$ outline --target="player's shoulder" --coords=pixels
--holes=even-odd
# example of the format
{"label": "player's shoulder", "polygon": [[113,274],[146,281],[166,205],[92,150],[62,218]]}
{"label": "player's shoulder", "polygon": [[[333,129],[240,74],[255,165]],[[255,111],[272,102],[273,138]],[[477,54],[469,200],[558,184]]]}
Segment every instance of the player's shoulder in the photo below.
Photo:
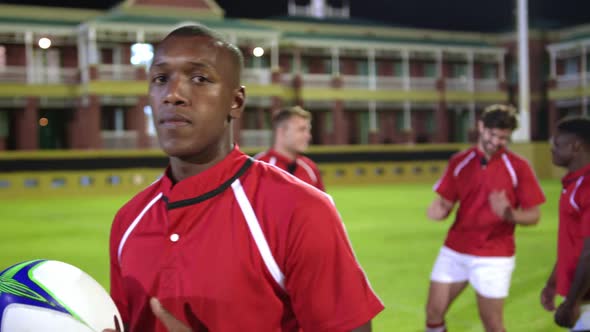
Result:
{"label": "player's shoulder", "polygon": [[298,162],[302,162],[312,167],[317,168],[317,166],[315,162],[311,159],[308,157],[304,155],[299,155],[297,158]]}
{"label": "player's shoulder", "polygon": [[115,222],[122,220],[128,220],[130,215],[134,217],[132,219],[140,213],[145,207],[149,205],[151,201],[162,195],[161,186],[162,177],[160,177],[150,185],[143,190],[138,193],[125,203],[118,211],[115,217]]}
{"label": "player's shoulder", "polygon": [[476,157],[477,155],[476,149],[473,147],[466,149],[456,152],[452,154],[449,160],[450,165],[451,164],[457,164],[468,161]]}
{"label": "player's shoulder", "polygon": [[503,153],[503,158],[507,158],[508,161],[513,164],[517,167],[526,167],[531,168],[531,165],[529,161],[524,157],[510,150],[506,149]]}
{"label": "player's shoulder", "polygon": [[260,189],[257,193],[262,196],[270,196],[276,198],[284,195],[289,198],[289,201],[316,199],[320,201],[330,201],[329,195],[309,184],[303,181],[289,173],[279,168],[261,161],[255,160],[252,166],[255,179]]}
{"label": "player's shoulder", "polygon": [[270,159],[270,154],[268,150],[264,150],[266,151],[262,151],[254,155],[253,158],[257,160],[268,161],[269,157]]}

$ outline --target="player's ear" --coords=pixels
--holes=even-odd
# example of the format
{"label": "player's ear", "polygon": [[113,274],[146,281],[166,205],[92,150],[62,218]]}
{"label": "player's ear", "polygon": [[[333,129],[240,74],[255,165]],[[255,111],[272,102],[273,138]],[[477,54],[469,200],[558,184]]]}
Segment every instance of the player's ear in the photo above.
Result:
{"label": "player's ear", "polygon": [[483,133],[484,127],[483,121],[479,120],[477,121],[478,131],[481,135]]}
{"label": "player's ear", "polygon": [[572,143],[572,148],[574,152],[579,152],[583,150],[583,144],[579,139],[575,139]]}
{"label": "player's ear", "polygon": [[240,86],[234,90],[233,93],[233,99],[230,112],[229,114],[230,118],[235,119],[240,118],[243,112],[243,110],[245,106],[246,95],[245,88],[244,86]]}

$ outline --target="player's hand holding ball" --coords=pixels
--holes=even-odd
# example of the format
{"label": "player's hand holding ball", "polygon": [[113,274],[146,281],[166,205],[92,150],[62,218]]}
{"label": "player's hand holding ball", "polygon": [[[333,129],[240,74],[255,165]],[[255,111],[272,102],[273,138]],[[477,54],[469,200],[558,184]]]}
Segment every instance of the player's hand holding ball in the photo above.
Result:
{"label": "player's hand holding ball", "polygon": [[492,210],[495,214],[504,219],[510,220],[508,214],[510,214],[511,210],[510,202],[509,201],[504,190],[500,191],[493,191],[489,196],[488,200],[490,204]]}

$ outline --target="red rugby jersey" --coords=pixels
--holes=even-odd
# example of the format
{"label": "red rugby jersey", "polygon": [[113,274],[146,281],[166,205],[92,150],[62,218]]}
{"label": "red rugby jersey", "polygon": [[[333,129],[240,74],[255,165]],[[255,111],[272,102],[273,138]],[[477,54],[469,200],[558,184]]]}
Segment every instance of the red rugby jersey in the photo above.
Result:
{"label": "red rugby jersey", "polygon": [[295,176],[305,182],[325,192],[325,187],[322,181],[320,172],[316,164],[310,159],[302,155],[298,155],[296,159],[292,160],[273,149],[270,149],[255,156],[256,159],[266,162],[279,168]]}
{"label": "red rugby jersey", "polygon": [[590,164],[581,169],[567,174],[562,180],[563,188],[559,203],[559,222],[557,263],[556,271],[557,293],[563,296],[567,295],[573,281],[578,262],[583,246],[584,239],[590,236]]}
{"label": "red rugby jersey", "polygon": [[158,297],[168,311],[197,331],[348,331],[367,322],[383,309],[355,258],[338,213],[328,195],[265,163],[254,160],[235,148],[224,160],[204,172],[174,184],[165,175],[123,206],[115,217],[110,239],[111,275],[111,294],[130,330],[145,332],[166,330],[151,313],[148,301],[151,296]]}
{"label": "red rugby jersey", "polygon": [[546,200],[533,171],[526,160],[505,149],[499,150],[488,162],[484,161],[484,154],[475,147],[466,150],[455,154],[450,160],[447,168],[441,179],[434,186],[435,191],[442,197],[452,202],[459,202],[455,220],[449,231],[445,242],[445,246],[462,253],[480,256],[513,256],[515,251],[514,238],[514,224],[504,220],[493,212],[489,203],[488,198],[491,192],[504,190],[513,208],[531,208],[541,204]]}

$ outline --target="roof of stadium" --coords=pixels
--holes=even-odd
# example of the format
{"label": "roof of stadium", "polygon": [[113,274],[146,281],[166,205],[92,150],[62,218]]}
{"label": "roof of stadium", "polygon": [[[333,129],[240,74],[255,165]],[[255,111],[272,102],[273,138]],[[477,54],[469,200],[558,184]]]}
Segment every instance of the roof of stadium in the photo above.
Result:
{"label": "roof of stadium", "polygon": [[[470,0],[452,0],[448,1],[430,0],[392,1],[384,0],[326,0],[331,4],[338,5],[345,1],[350,4],[352,18],[356,24],[446,30],[488,32],[507,32],[515,29],[515,0],[476,1]],[[531,27],[552,29],[561,28],[590,23],[590,1],[570,0],[529,0],[529,21]],[[247,1],[217,0],[217,4],[223,9],[226,18],[260,18],[289,21],[293,18],[286,17],[288,0],[251,0]],[[0,4],[13,4],[67,7],[105,10],[121,4],[122,0],[89,0],[85,1],[69,0],[53,0],[49,1],[33,0],[0,0]],[[296,3],[303,4],[309,1],[297,0]],[[341,24],[346,22],[331,22]]]}

